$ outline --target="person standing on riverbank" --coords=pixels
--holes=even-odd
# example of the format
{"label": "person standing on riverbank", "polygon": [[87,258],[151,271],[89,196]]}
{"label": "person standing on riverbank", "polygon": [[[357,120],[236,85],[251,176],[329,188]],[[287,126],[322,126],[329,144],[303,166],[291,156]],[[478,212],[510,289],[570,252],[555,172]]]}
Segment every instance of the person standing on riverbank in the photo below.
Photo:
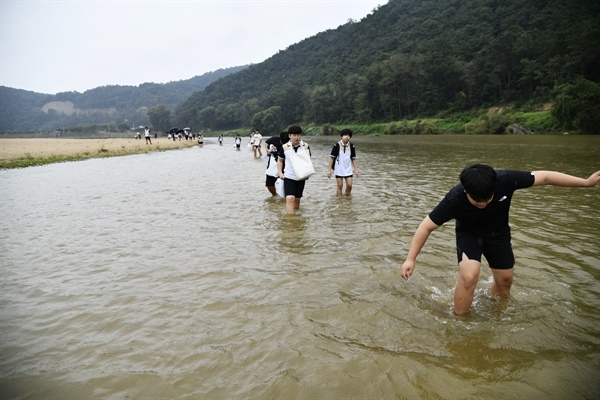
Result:
{"label": "person standing on riverbank", "polygon": [[350,195],[352,190],[352,182],[354,173],[358,177],[359,173],[356,158],[356,151],[354,145],[350,142],[353,132],[349,129],[344,129],[340,132],[341,140],[333,146],[330,156],[327,175],[330,179],[333,173],[336,178],[337,187],[336,192],[336,196],[341,196],[343,191],[343,185],[345,180],[346,186],[345,194]]}
{"label": "person standing on riverbank", "polygon": [[408,280],[414,271],[417,257],[431,233],[444,223],[456,219],[456,249],[460,276],[454,291],[454,314],[463,314],[468,312],[472,303],[481,268],[481,255],[485,257],[492,271],[493,283],[489,291],[491,296],[508,296],[513,282],[513,272],[515,261],[512,249],[509,222],[509,212],[512,196],[516,190],[536,186],[548,185],[566,187],[592,187],[600,183],[600,171],[596,172],[586,179],[552,171],[536,171],[532,172],[509,170],[495,170],[491,167],[483,164],[475,164],[464,169],[460,175],[460,183],[450,190],[445,197],[421,223],[414,235],[406,260],[401,267],[400,274],[404,280]]}
{"label": "person standing on riverbank", "polygon": [[144,136],[145,136],[146,144],[152,144],[151,140],[149,127],[145,127]]}
{"label": "person standing on riverbank", "polygon": [[301,138],[302,131],[301,126],[290,126],[288,130],[289,141],[283,145],[278,157],[278,172],[279,176],[284,182],[286,205],[285,209],[287,214],[292,214],[299,209],[301,200],[305,186],[306,180],[314,173],[314,169],[312,165],[310,149],[307,143],[303,142]]}

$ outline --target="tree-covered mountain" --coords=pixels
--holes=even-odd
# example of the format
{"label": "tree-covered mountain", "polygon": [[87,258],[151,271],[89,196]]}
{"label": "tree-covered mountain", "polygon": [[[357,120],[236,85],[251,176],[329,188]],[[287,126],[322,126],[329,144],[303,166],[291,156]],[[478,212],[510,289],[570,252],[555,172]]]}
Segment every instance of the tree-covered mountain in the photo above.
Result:
{"label": "tree-covered mountain", "polygon": [[600,80],[600,3],[596,0],[391,0],[360,21],[353,21],[295,44],[264,61],[209,85],[205,90],[197,92],[177,107],[173,116],[174,123],[205,129],[228,129],[245,126],[277,131],[280,127],[294,123],[364,123],[394,121],[448,111],[459,111],[505,103],[519,104],[552,101],[554,88],[581,79],[598,84]]}
{"label": "tree-covered mountain", "polygon": [[212,83],[226,76],[242,70],[248,66],[242,66],[216,70],[190,79],[171,82],[163,84],[145,83],[138,86],[128,86],[112,85],[95,88],[82,93],[74,92],[63,92],[55,95],[43,94],[1,86],[0,91],[0,131],[50,131],[80,125],[103,124],[122,125],[126,126],[132,124],[141,125],[148,124],[147,109],[161,104],[171,108],[184,101],[193,93],[202,90]]}

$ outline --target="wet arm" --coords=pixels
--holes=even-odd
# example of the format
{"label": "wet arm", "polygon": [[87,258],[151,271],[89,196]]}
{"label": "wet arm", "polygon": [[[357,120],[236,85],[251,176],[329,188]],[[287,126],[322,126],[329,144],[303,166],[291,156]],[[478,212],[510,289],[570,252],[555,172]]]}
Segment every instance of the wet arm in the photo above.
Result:
{"label": "wet arm", "polygon": [[549,185],[565,187],[591,187],[597,185],[600,181],[600,171],[596,172],[587,178],[581,178],[559,172],[551,171],[534,171],[533,174],[535,178],[534,186]]}
{"label": "wet arm", "polygon": [[332,174],[334,158],[331,156],[329,157],[328,166],[328,171],[327,175],[330,179],[332,175]]}
{"label": "wet arm", "polygon": [[280,155],[277,161],[277,165],[279,177],[280,179],[284,179],[283,166],[283,157]]}
{"label": "wet arm", "polygon": [[411,276],[415,266],[417,257],[431,233],[439,227],[427,216],[421,223],[414,234],[406,260],[402,266],[400,273],[402,278],[406,280]]}

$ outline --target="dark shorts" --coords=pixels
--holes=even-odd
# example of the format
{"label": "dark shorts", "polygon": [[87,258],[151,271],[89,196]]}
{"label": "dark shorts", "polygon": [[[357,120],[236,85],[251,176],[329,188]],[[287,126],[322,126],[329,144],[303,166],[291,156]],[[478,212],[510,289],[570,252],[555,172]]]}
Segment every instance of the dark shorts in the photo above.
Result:
{"label": "dark shorts", "polygon": [[296,181],[291,179],[285,178],[284,181],[284,189],[286,197],[292,195],[297,198],[302,198],[304,189],[306,180]]}
{"label": "dark shorts", "polygon": [[342,179],[348,178],[352,178],[353,176],[354,175],[343,176],[335,175],[336,178],[344,178]]}
{"label": "dark shorts", "polygon": [[275,186],[275,183],[277,179],[277,177],[273,177],[268,175],[266,175],[266,182],[265,186]]}
{"label": "dark shorts", "polygon": [[495,269],[510,269],[514,267],[515,261],[514,255],[511,244],[510,232],[498,237],[484,237],[456,232],[456,238],[457,256],[459,264],[462,259],[462,254],[465,253],[468,258],[481,262],[481,256],[483,255],[489,263],[490,268]]}

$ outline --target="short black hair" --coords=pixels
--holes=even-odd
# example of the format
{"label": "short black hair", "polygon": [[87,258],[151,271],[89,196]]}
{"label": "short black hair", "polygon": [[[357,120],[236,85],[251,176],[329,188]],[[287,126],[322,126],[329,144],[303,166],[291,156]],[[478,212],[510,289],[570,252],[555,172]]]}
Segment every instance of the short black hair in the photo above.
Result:
{"label": "short black hair", "polygon": [[340,136],[349,135],[351,138],[353,134],[352,130],[345,128],[347,129],[343,129],[340,133]]}
{"label": "short black hair", "polygon": [[302,128],[299,126],[293,125],[288,128],[288,134],[302,134]]}
{"label": "short black hair", "polygon": [[288,142],[289,141],[289,137],[288,132],[281,132],[280,134],[280,138],[281,144],[284,144]]}
{"label": "short black hair", "polygon": [[492,167],[484,164],[474,164],[464,168],[460,175],[460,180],[466,193],[470,195],[471,198],[477,202],[485,202],[492,198],[494,191],[497,177],[496,172]]}

